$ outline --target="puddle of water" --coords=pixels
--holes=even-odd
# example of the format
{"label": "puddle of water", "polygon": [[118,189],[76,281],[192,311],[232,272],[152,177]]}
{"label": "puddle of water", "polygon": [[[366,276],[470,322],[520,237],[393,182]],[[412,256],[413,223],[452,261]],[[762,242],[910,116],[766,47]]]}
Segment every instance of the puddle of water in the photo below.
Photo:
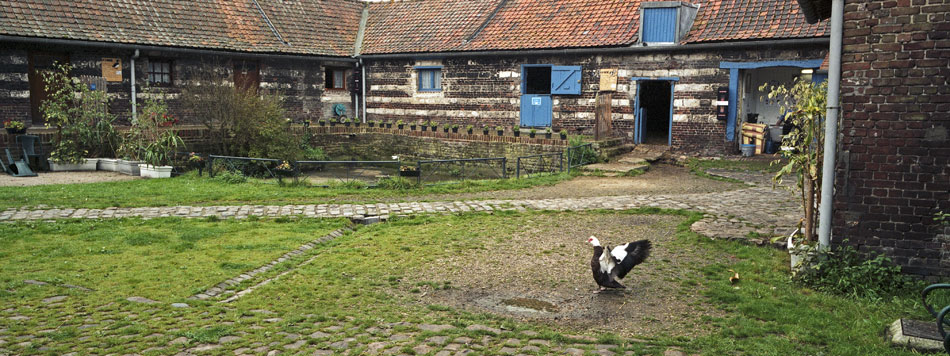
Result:
{"label": "puddle of water", "polygon": [[508,310],[523,312],[558,312],[558,307],[551,303],[539,300],[527,298],[514,298],[502,300],[502,304],[504,304]]}

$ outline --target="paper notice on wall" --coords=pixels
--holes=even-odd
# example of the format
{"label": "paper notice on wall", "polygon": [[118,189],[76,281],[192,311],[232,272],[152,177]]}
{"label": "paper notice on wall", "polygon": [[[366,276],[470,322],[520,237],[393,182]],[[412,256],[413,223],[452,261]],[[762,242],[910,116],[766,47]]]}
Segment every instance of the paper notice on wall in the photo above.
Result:
{"label": "paper notice on wall", "polygon": [[600,91],[617,91],[617,83],[618,69],[615,68],[611,69],[600,69]]}
{"label": "paper notice on wall", "polygon": [[102,77],[111,82],[122,82],[122,66],[121,59],[117,58],[102,58]]}

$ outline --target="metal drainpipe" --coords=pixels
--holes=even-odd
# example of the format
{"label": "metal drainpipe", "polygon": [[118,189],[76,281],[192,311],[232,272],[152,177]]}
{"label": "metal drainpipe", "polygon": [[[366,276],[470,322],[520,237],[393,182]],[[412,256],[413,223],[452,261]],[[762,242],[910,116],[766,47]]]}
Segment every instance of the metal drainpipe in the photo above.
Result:
{"label": "metal drainpipe", "polygon": [[361,92],[362,96],[362,106],[363,122],[365,123],[367,119],[366,106],[366,98],[367,94],[366,89],[366,72],[367,68],[364,66],[362,58],[360,58],[359,63],[361,70],[361,74],[362,78],[361,83],[362,88]]}
{"label": "metal drainpipe", "polygon": [[827,108],[825,124],[825,135],[823,165],[822,169],[821,202],[819,209],[819,247],[826,248],[830,246],[833,205],[836,151],[837,127],[840,112],[839,95],[841,72],[843,19],[844,0],[832,0],[830,47],[828,81]]}
{"label": "metal drainpipe", "polygon": [[131,101],[132,111],[131,109],[132,117],[132,122],[137,122],[137,112],[136,83],[135,60],[139,57],[140,53],[138,49],[135,49],[133,56],[131,58],[130,70],[131,74],[130,82],[131,84]]}

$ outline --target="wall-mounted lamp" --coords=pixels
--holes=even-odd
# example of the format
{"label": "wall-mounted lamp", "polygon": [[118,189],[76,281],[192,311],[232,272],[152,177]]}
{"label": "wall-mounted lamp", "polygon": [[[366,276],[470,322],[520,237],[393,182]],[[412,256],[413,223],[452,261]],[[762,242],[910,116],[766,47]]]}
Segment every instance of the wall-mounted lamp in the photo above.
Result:
{"label": "wall-mounted lamp", "polygon": [[811,74],[815,71],[813,69],[807,68],[806,69],[802,69],[801,72],[803,74]]}

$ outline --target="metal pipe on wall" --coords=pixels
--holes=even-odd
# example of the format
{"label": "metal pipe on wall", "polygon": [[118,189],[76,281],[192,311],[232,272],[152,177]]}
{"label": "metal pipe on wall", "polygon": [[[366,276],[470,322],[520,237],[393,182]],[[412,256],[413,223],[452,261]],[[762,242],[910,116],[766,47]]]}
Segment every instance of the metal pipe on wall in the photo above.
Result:
{"label": "metal pipe on wall", "polygon": [[366,67],[364,66],[362,58],[360,58],[359,61],[360,70],[362,78],[361,83],[362,89],[361,87],[362,101],[362,112],[363,122],[366,122],[367,118],[366,107],[366,98],[367,94],[366,89]]}
{"label": "metal pipe on wall", "polygon": [[834,191],[835,165],[837,141],[837,125],[840,113],[839,96],[841,73],[842,42],[843,28],[843,14],[844,0],[832,0],[831,27],[828,80],[827,107],[825,125],[825,132],[824,153],[822,171],[821,194],[821,203],[819,207],[819,229],[818,234],[819,244],[823,249],[830,246]]}
{"label": "metal pipe on wall", "polygon": [[139,57],[140,53],[138,49],[135,49],[133,54],[131,57],[130,69],[131,103],[131,108],[132,122],[136,122],[137,118],[137,109],[136,104],[137,100],[136,95],[136,83],[135,60]]}

